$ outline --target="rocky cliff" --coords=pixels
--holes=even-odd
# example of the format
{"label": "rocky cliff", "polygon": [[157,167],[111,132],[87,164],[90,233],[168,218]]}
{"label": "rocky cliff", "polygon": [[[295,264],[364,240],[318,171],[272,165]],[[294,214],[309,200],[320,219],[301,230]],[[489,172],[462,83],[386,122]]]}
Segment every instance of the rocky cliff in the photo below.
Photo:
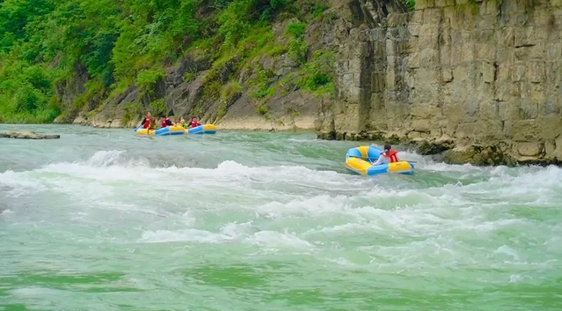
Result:
{"label": "rocky cliff", "polygon": [[562,0],[471,1],[465,0],[416,0],[417,10],[409,14],[389,13],[380,21],[364,17],[364,9],[355,17],[364,22],[350,30],[348,44],[340,51],[336,68],[336,82],[337,94],[329,125],[324,127],[319,135],[323,138],[356,140],[371,139],[414,144],[427,154],[444,152],[445,160],[451,163],[499,164],[532,163],[556,163],[562,160],[561,70],[562,46],[560,42],[562,15]]}
{"label": "rocky cliff", "polygon": [[562,0],[516,0],[510,1],[456,0],[417,0],[415,11],[410,12],[404,0],[333,0],[326,4],[302,1],[300,8],[323,6],[321,12],[306,20],[303,14],[281,15],[273,25],[271,42],[260,48],[257,37],[240,44],[235,53],[221,54],[207,48],[195,48],[188,51],[180,61],[165,68],[150,85],[136,85],[108,94],[89,91],[86,71],[77,64],[75,77],[58,86],[58,95],[68,109],[57,121],[108,127],[135,126],[146,109],[187,116],[195,115],[224,129],[317,129],[319,139],[382,140],[415,146],[425,154],[442,154],[448,163],[501,164],[532,163],[558,163],[562,158],[562,121],[560,93],[562,48],[560,41],[562,17]]}

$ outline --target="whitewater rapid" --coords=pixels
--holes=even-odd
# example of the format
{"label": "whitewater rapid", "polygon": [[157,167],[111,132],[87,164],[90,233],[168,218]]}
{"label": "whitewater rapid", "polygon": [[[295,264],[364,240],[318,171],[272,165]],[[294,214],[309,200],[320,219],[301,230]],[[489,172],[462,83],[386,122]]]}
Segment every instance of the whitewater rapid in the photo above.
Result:
{"label": "whitewater rapid", "polygon": [[[10,152],[1,147],[0,156],[14,168],[3,166],[0,177],[0,266],[6,267],[0,277],[45,271],[58,275],[112,271],[125,275],[124,279],[106,281],[106,287],[130,287],[158,293],[178,287],[202,292],[210,287],[199,287],[195,271],[179,278],[176,270],[201,266],[229,266],[242,264],[261,267],[263,273],[277,279],[263,286],[282,286],[326,288],[325,295],[335,294],[338,289],[325,286],[338,281],[339,291],[382,288],[401,294],[415,290],[427,295],[465,289],[501,290],[508,284],[541,286],[562,279],[562,243],[562,170],[556,167],[526,167],[522,168],[455,166],[438,163],[411,152],[401,152],[401,157],[416,161],[416,174],[412,176],[382,176],[367,178],[351,175],[342,169],[345,152],[353,143],[321,142],[306,134],[288,135],[245,133],[223,137],[170,139],[169,143],[147,139],[127,140],[120,136],[106,148],[98,141],[100,134],[76,134],[75,141],[82,141],[78,151],[77,145],[30,147],[30,142],[11,142]],[[29,302],[35,299],[51,299],[48,285],[7,283],[5,295],[14,302]],[[229,294],[222,299],[230,299],[235,306],[249,296]],[[488,298],[480,295],[460,307],[465,309]],[[82,302],[94,301],[94,296],[73,292]],[[18,161],[17,151],[38,158]],[[76,285],[70,285],[65,295],[71,295]],[[495,300],[510,296],[507,290]],[[141,306],[139,302],[130,299],[129,304]],[[155,144],[164,148],[148,151]],[[281,266],[272,269],[272,261]]]}

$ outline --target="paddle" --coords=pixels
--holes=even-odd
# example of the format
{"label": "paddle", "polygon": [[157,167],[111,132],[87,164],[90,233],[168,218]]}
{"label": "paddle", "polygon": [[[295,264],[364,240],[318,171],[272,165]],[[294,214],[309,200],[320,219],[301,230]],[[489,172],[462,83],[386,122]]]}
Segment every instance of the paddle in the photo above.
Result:
{"label": "paddle", "polygon": [[[401,160],[404,161],[412,163],[418,163],[418,161],[405,160]],[[376,161],[367,160],[372,164]]]}

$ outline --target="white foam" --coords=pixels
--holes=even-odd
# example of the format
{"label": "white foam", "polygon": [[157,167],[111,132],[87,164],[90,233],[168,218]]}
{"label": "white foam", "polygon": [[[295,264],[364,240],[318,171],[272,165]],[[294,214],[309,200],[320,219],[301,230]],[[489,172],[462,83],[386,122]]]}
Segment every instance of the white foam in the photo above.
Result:
{"label": "white foam", "polygon": [[426,160],[420,168],[422,168],[425,170],[437,172],[455,172],[474,173],[478,173],[483,171],[483,169],[479,167],[474,166],[470,164],[455,165],[451,165],[440,162],[441,163],[436,163],[430,160]]}
{"label": "white foam", "polygon": [[[358,265],[353,256],[367,256],[365,267],[393,267],[394,271],[417,267],[481,266],[543,263],[562,252],[558,238],[544,238],[544,245],[532,246],[539,252],[547,253],[544,260],[524,256],[527,245],[502,240],[501,231],[517,235],[519,231],[532,230],[554,236],[562,234],[562,228],[512,213],[510,206],[524,205],[530,208],[559,208],[562,197],[562,170],[555,167],[509,168],[505,167],[481,168],[465,165],[452,166],[434,162],[413,153],[403,152],[403,157],[418,161],[424,178],[438,180],[429,187],[416,180],[416,175],[404,178],[384,176],[370,179],[331,171],[318,171],[302,165],[284,165],[273,163],[266,166],[243,165],[235,161],[224,161],[211,168],[166,166],[154,167],[144,158],[131,156],[123,150],[98,151],[85,161],[52,163],[33,170],[22,172],[7,171],[0,174],[0,183],[11,203],[23,198],[30,204],[29,222],[35,224],[45,220],[39,207],[48,197],[50,205],[48,211],[58,221],[68,216],[71,225],[82,224],[86,229],[104,232],[103,243],[154,244],[208,244],[218,248],[227,245],[236,245],[278,254],[291,253],[308,254],[324,261],[342,265]],[[13,205],[0,216],[5,216],[8,211],[14,211],[13,219],[26,214]]]}
{"label": "white foam", "polygon": [[143,233],[139,242],[150,243],[180,242],[188,242],[211,243],[222,243],[234,239],[234,237],[220,233],[213,233],[208,231],[196,229],[182,229],[184,230],[172,231],[164,230],[148,231]]}
{"label": "white foam", "polygon": [[6,210],[0,210],[0,216],[8,216],[15,213],[13,212],[15,211],[8,209],[4,209]]}
{"label": "white foam", "polygon": [[[171,231],[172,230],[165,230],[145,231],[138,242],[145,243],[157,243],[180,242],[189,242],[215,244],[228,242],[244,238],[250,225],[249,221],[248,223],[228,223],[221,228],[219,232],[212,232],[207,230],[191,228]],[[187,225],[194,225],[192,223]]]}
{"label": "white foam", "polygon": [[306,250],[307,252],[315,248],[315,246],[307,241],[298,237],[293,233],[273,231],[269,231],[261,231],[256,233],[252,236],[246,239],[246,242],[250,243],[250,244],[262,246],[268,249],[286,249],[290,248],[297,249]]}

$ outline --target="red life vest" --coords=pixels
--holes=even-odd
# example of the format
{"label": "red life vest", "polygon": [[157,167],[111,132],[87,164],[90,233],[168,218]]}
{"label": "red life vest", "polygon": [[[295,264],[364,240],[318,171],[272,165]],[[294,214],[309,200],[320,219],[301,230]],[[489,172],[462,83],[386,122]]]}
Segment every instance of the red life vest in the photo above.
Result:
{"label": "red life vest", "polygon": [[201,124],[196,121],[190,121],[189,127],[190,125],[190,127],[194,127],[201,126],[199,125]]}
{"label": "red life vest", "polygon": [[148,128],[150,124],[150,120],[149,118],[145,118],[143,122],[143,128],[147,129]]}
{"label": "red life vest", "polygon": [[165,118],[161,123],[161,127],[164,128],[168,126],[169,118]]}
{"label": "red life vest", "polygon": [[381,154],[387,158],[390,158],[390,163],[398,162],[397,153],[397,151],[391,149],[387,152],[384,152]]}

